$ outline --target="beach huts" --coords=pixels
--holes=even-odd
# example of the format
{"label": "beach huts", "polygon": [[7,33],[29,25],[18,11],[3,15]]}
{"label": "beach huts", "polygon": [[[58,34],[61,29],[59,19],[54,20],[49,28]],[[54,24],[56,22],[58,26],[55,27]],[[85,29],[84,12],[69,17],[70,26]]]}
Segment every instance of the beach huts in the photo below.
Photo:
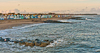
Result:
{"label": "beach huts", "polygon": [[27,19],[40,18],[57,18],[64,17],[68,17],[68,15],[62,14],[57,14],[53,13],[43,14],[39,13],[41,14],[24,14],[16,13],[18,14],[12,13],[4,14],[0,13],[0,20],[11,19]]}

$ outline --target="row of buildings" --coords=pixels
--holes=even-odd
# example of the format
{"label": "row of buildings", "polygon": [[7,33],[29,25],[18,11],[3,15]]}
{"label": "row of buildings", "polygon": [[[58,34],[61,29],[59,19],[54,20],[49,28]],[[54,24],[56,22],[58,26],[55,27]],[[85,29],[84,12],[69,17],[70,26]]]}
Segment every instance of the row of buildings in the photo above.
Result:
{"label": "row of buildings", "polygon": [[52,18],[56,17],[54,18],[59,17],[67,17],[71,15],[71,16],[76,15],[98,15],[96,14],[60,14],[50,13],[46,14],[42,13],[34,14],[24,14],[16,13],[18,14],[12,13],[4,14],[0,13],[0,20],[13,19],[27,19],[40,18]]}
{"label": "row of buildings", "polygon": [[47,14],[23,14],[17,13],[19,14],[12,13],[4,14],[0,13],[0,20],[13,19],[26,19],[39,18],[47,18],[60,17],[68,17],[68,15],[62,14],[49,13]]}

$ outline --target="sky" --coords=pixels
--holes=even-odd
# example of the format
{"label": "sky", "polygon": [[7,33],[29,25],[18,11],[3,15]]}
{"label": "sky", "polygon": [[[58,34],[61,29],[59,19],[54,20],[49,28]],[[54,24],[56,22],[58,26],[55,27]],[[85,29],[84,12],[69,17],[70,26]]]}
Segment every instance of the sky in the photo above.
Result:
{"label": "sky", "polygon": [[0,0],[0,13],[14,13],[12,12],[19,13],[46,13],[50,12],[57,13],[78,13],[76,14],[83,13],[96,13],[100,14],[100,0]]}

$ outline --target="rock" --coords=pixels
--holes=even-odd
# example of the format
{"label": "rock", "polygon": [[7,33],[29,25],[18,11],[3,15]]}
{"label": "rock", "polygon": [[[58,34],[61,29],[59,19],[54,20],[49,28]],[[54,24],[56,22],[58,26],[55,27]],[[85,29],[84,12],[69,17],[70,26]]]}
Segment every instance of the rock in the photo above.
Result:
{"label": "rock", "polygon": [[35,46],[40,46],[41,44],[41,42],[37,41],[39,42],[35,42]]}
{"label": "rock", "polygon": [[14,43],[19,43],[19,41],[17,40],[15,40]]}
{"label": "rock", "polygon": [[50,43],[54,43],[54,41],[52,40],[50,40]]}
{"label": "rock", "polygon": [[40,46],[41,45],[41,41],[39,39],[35,39],[35,46]]}
{"label": "rock", "polygon": [[4,40],[1,36],[0,39],[0,41],[3,41]]}
{"label": "rock", "polygon": [[41,41],[39,39],[35,39],[35,41]]}
{"label": "rock", "polygon": [[10,41],[10,38],[6,38],[5,40],[4,38],[4,42],[6,42]]}
{"label": "rock", "polygon": [[50,40],[42,40],[48,42]]}
{"label": "rock", "polygon": [[25,45],[26,43],[25,42],[29,41],[27,39],[23,39],[20,41],[19,42],[20,45]]}
{"label": "rock", "polygon": [[48,41],[42,41],[40,47],[45,47],[51,43]]}
{"label": "rock", "polygon": [[19,41],[20,46],[21,45],[25,45],[25,42],[23,41]]}
{"label": "rock", "polygon": [[4,42],[8,42],[9,43],[10,42],[19,43],[19,45],[23,45],[33,47],[35,45],[36,46],[45,47],[51,43],[55,42],[52,40],[44,40],[42,41],[38,39],[35,39],[35,41],[33,41],[25,39],[19,40],[21,41],[15,40],[11,40],[11,38],[7,38],[3,39],[4,38],[0,37],[0,41]]}
{"label": "rock", "polygon": [[36,44],[35,43],[34,41],[27,41],[26,43],[25,41],[25,46],[29,46],[32,47]]}
{"label": "rock", "polygon": [[29,42],[29,46],[32,47],[36,44],[35,43],[33,40],[30,44]]}

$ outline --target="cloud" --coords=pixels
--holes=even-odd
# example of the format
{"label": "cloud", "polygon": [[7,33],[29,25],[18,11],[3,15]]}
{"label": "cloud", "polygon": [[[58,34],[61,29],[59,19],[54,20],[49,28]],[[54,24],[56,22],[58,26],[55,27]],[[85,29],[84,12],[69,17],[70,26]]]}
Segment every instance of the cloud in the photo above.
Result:
{"label": "cloud", "polygon": [[18,9],[14,9],[15,13],[20,13],[20,10]]}
{"label": "cloud", "polygon": [[100,8],[99,7],[97,8],[91,8],[90,10],[84,9],[82,9],[78,11],[74,11],[74,13],[95,13],[100,14]]}
{"label": "cloud", "polygon": [[58,13],[66,13],[67,11],[71,11],[69,10],[59,10],[55,11],[51,11],[51,12]]}
{"label": "cloud", "polygon": [[30,13],[34,13],[32,12],[28,12],[25,10],[21,11],[18,9],[13,9],[15,10],[10,10],[0,11],[0,13],[24,13],[22,14]]}
{"label": "cloud", "polygon": [[[85,7],[84,9],[77,9],[77,10],[70,9],[70,10],[55,10],[55,11],[45,11],[45,12],[44,11],[42,12],[41,13],[49,13],[49,12],[52,12],[52,13],[77,13],[78,14],[78,13],[99,13],[100,14],[100,7],[97,8],[91,8],[90,11],[88,7]],[[13,9],[13,10],[5,10],[5,11],[4,10],[3,11],[0,11],[0,13],[22,13],[23,14],[31,13],[32,15],[33,13],[38,13],[38,12],[33,12],[32,10],[31,12],[28,12],[26,10]],[[88,8],[88,9],[87,9]],[[39,12],[40,13],[40,12]]]}
{"label": "cloud", "polygon": [[93,12],[98,11],[94,8],[90,8],[92,9],[89,11]]}

